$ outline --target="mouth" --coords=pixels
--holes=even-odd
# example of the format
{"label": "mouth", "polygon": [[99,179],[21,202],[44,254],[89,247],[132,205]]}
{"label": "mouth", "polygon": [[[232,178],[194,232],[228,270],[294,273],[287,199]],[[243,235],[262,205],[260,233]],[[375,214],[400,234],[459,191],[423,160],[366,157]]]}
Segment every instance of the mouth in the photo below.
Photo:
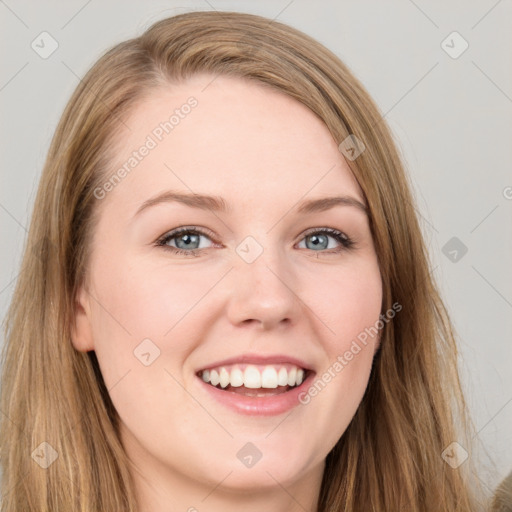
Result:
{"label": "mouth", "polygon": [[253,416],[274,416],[286,413],[304,403],[301,398],[312,383],[316,372],[302,360],[285,355],[268,355],[248,353],[213,363],[194,372],[201,391],[206,400],[212,400],[214,404],[218,404],[223,408],[239,414]]}
{"label": "mouth", "polygon": [[238,363],[207,368],[198,371],[196,375],[206,384],[219,390],[247,397],[268,397],[285,394],[299,387],[314,371],[292,363],[282,363],[261,365],[257,364]]}

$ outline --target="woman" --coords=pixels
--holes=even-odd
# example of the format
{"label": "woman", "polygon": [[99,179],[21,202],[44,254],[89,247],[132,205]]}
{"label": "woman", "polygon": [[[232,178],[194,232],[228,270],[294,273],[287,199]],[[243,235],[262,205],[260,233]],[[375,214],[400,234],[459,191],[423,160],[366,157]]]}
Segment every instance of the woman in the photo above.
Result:
{"label": "woman", "polygon": [[385,121],[366,91],[339,59],[311,38],[287,26],[257,16],[227,12],[194,12],[161,20],[139,37],[116,45],[92,67],[71,98],[56,131],[40,183],[21,272],[7,320],[2,382],[2,511],[306,510],[311,511],[475,511],[481,509],[471,457],[470,425],[457,371],[457,352],[452,327],[432,277],[404,169]]}

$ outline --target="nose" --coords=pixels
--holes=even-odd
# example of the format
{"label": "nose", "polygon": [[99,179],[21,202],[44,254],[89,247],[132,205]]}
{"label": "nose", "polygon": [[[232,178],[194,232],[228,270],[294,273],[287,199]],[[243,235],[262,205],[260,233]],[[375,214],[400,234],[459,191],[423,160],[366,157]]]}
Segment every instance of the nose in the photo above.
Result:
{"label": "nose", "polygon": [[262,330],[270,329],[279,325],[296,323],[302,309],[302,303],[296,292],[297,281],[289,267],[285,261],[276,257],[269,257],[268,251],[264,251],[254,262],[248,263],[241,258],[235,263],[235,267],[231,273],[229,286],[230,294],[227,313],[232,325],[253,324],[258,325]]}

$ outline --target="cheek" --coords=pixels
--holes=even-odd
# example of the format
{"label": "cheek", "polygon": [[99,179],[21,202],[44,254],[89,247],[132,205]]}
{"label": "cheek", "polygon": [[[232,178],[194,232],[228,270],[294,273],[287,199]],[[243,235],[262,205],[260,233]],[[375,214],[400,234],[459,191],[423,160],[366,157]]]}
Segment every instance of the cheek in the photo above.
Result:
{"label": "cheek", "polygon": [[320,320],[318,325],[323,327],[322,344],[327,357],[323,366],[317,374],[310,387],[301,397],[301,402],[314,413],[316,424],[327,434],[323,442],[335,443],[347,428],[359,405],[366,389],[372,365],[376,344],[380,332],[377,327],[381,310],[382,292],[381,277],[376,260],[369,260],[359,266],[355,265],[330,274],[329,278],[317,279],[317,283],[323,283],[323,287],[313,286],[304,291],[309,300],[308,304]]}
{"label": "cheek", "polygon": [[[193,344],[187,341],[192,328],[187,322],[186,314],[205,292],[190,285],[190,280],[180,272],[171,273],[163,268],[153,269],[141,261],[124,265],[119,257],[114,265],[105,265],[95,274],[94,289],[98,299],[93,305],[93,334],[95,342],[95,350],[106,386],[113,403],[123,422],[141,439],[148,435],[148,430],[155,429],[150,435],[159,436],[164,428],[172,435],[185,436],[187,429],[192,430],[192,426],[182,419],[197,414],[197,404],[189,399],[177,381],[182,382],[182,368]],[[178,408],[183,414],[181,420],[171,413]]]}
{"label": "cheek", "polygon": [[129,333],[133,341],[137,339],[152,338],[159,339],[170,338],[169,333],[199,304],[201,300],[219,279],[219,273],[206,269],[193,268],[189,269],[172,268],[164,264],[157,264],[135,259],[124,265],[120,264],[105,266],[99,270],[96,277],[96,288],[99,302],[103,307],[100,315],[108,314],[107,322],[122,335]]}
{"label": "cheek", "polygon": [[382,302],[382,289],[380,272],[375,259],[366,259],[341,267],[333,273],[332,268],[310,276],[304,282],[304,287],[301,293],[307,306],[313,311],[322,329],[322,337],[325,342],[327,351],[332,358],[348,349],[350,342],[378,320]]}
{"label": "cheek", "polygon": [[[202,299],[215,285],[222,273],[206,269],[170,267],[164,263],[118,255],[114,258],[104,258],[105,264],[97,267],[94,276],[94,295],[97,300],[92,302],[93,312],[93,334],[96,352],[107,388],[115,386],[113,397],[122,410],[129,410],[135,406],[130,396],[137,396],[142,404],[155,399],[151,394],[146,395],[145,387],[164,387],[169,396],[176,396],[177,386],[166,371],[170,372],[181,382],[183,378],[183,368],[191,351],[195,348],[199,334],[207,325],[204,308],[207,301]],[[144,359],[151,361],[148,366],[144,366]]]}

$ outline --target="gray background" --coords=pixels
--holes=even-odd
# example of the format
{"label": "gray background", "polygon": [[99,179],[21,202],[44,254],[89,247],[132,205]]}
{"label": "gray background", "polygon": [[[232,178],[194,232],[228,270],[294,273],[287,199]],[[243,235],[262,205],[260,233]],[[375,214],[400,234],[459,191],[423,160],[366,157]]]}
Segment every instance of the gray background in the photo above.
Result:
{"label": "gray background", "polygon": [[[512,468],[512,269],[512,171],[512,4],[508,0],[439,1],[402,0],[324,1],[287,0],[271,1],[111,1],[87,0],[31,2],[19,0],[0,0],[1,65],[0,76],[1,139],[0,218],[2,249],[0,253],[0,319],[4,318],[19,269],[19,262],[41,170],[53,131],[70,94],[93,62],[112,44],[137,35],[158,19],[190,10],[237,10],[259,14],[287,23],[313,36],[341,57],[361,80],[377,102],[395,134],[413,181],[418,211],[431,254],[433,273],[439,284],[458,333],[464,384],[482,448],[470,454],[478,459],[483,483],[493,488]],[[45,59],[30,47],[34,40],[42,46],[40,33],[46,31],[58,42],[58,49]],[[463,48],[463,40],[453,35],[443,42],[455,30],[470,45],[457,59],[452,56]],[[462,243],[468,251],[462,255]]]}

